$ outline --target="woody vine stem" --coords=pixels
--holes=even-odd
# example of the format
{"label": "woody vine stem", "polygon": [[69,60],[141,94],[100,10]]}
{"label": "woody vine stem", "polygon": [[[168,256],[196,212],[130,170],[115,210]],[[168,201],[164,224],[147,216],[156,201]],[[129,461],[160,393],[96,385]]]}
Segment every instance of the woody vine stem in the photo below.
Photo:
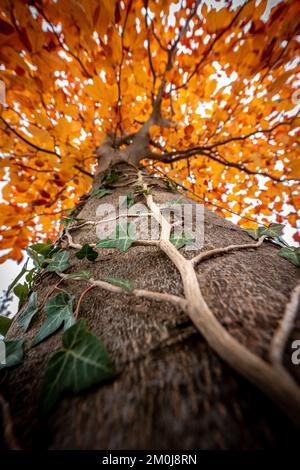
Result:
{"label": "woody vine stem", "polygon": [[[264,235],[255,243],[228,246],[214,249],[200,253],[190,260],[186,259],[170,241],[170,237],[172,226],[163,216],[159,207],[155,202],[150,192],[142,172],[139,170],[137,174],[137,184],[142,187],[150,213],[141,215],[154,217],[160,225],[160,237],[158,241],[135,241],[136,244],[154,245],[160,248],[180,272],[185,297],[142,289],[135,289],[127,294],[159,301],[165,301],[179,307],[184,311],[207,342],[217,354],[235,370],[272,399],[290,418],[294,423],[300,426],[300,388],[293,378],[284,368],[282,364],[282,355],[290,332],[292,328],[299,301],[300,289],[298,285],[294,291],[271,343],[270,354],[271,364],[253,353],[230,335],[217,319],[203,297],[198,281],[195,268],[204,261],[215,256],[246,249],[258,249],[265,239]],[[89,286],[81,296],[75,312],[78,316],[81,301],[84,295],[93,287],[98,287],[116,293],[127,293],[123,288],[101,280],[91,279],[87,280]],[[81,244],[74,243],[70,231],[90,223],[95,225],[104,221],[85,221],[84,224],[76,225],[66,229],[66,236],[70,247],[78,249],[82,248]],[[67,279],[67,274],[57,273],[63,279]]]}

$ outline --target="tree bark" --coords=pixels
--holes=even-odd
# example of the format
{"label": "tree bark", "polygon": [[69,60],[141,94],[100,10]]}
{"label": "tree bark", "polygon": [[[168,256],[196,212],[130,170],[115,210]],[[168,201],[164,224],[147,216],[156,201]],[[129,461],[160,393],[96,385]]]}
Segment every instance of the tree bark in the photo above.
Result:
{"label": "tree bark", "polygon": [[[238,448],[282,447],[295,445],[300,436],[295,427],[264,394],[235,372],[215,354],[180,308],[167,303],[136,297],[129,294],[116,294],[94,287],[84,298],[80,307],[80,318],[85,318],[90,330],[100,337],[110,353],[118,372],[117,378],[109,383],[95,387],[77,396],[65,395],[47,421],[41,421],[37,414],[37,402],[43,375],[49,356],[61,346],[62,330],[32,349],[30,344],[42,322],[42,314],[36,319],[26,335],[25,360],[21,366],[6,372],[2,384],[2,392],[10,406],[16,439],[22,448],[78,449],[182,449],[205,448],[213,449]],[[299,282],[299,273],[295,267],[277,255],[277,248],[265,241],[257,250],[236,251],[207,260],[196,268],[198,281],[205,299],[217,318],[230,334],[257,355],[267,360],[271,341],[281,319],[292,290]],[[157,246],[133,246],[125,254],[113,249],[103,249],[95,265],[86,260],[79,261],[70,247],[72,266],[69,272],[89,270],[95,280],[108,276],[131,279],[136,288],[182,295],[183,288],[179,272],[163,252]],[[239,228],[205,208],[205,250],[229,245],[251,243],[249,236]],[[78,217],[88,220],[96,220],[96,210],[99,203],[113,203],[117,208],[119,196],[135,189],[132,183],[114,188],[112,193],[99,201],[95,198],[87,198]],[[300,379],[299,367],[291,364],[291,341],[300,337],[300,321],[299,314],[285,351],[285,365],[296,379]],[[84,226],[72,233],[74,244],[97,243],[96,227]],[[155,178],[156,186],[151,189],[154,201],[163,203],[179,195]],[[56,274],[49,273],[36,288],[40,303],[59,279]],[[86,286],[85,281],[66,281],[61,286],[78,298]],[[15,320],[9,334],[13,339],[21,335],[18,324]],[[127,152],[129,162],[137,163],[136,153]],[[109,166],[111,160],[103,158],[101,172]],[[123,171],[133,167],[120,163],[114,167]],[[102,173],[98,173],[94,187],[99,186]],[[185,202],[196,203],[184,197]],[[191,255],[183,249],[186,258]]]}

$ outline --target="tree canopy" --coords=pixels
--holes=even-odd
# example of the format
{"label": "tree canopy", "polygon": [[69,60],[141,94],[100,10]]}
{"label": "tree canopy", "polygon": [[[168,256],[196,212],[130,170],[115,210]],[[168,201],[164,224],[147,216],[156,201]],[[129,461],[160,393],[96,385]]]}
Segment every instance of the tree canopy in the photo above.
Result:
{"label": "tree canopy", "polygon": [[[193,192],[193,197],[198,198],[227,218],[238,213],[240,225],[254,228],[257,222],[288,222],[295,228],[300,209],[300,165],[299,146],[300,124],[298,97],[300,70],[299,46],[300,36],[300,3],[295,0],[280,2],[270,11],[267,0],[239,2],[147,0],[57,0],[2,0],[0,8],[0,77],[6,87],[6,101],[0,108],[2,202],[0,209],[2,249],[8,249],[1,261],[11,258],[20,262],[23,248],[38,238],[55,236],[59,229],[59,222],[91,185],[99,157],[96,149],[108,134],[115,148],[124,148],[155,111],[159,116],[150,127],[150,146],[144,162],[151,172],[161,171]],[[297,232],[293,237],[299,241]]]}

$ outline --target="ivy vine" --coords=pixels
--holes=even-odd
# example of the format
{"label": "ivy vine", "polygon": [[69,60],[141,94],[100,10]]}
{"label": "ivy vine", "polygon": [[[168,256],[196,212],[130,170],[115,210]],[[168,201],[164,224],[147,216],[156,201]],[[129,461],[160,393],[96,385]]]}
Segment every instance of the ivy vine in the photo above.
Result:
{"label": "ivy vine", "polygon": [[[42,324],[32,342],[31,347],[36,347],[60,329],[64,330],[62,337],[62,348],[51,356],[46,368],[41,391],[39,406],[42,415],[46,416],[53,408],[62,394],[66,392],[77,393],[94,384],[99,384],[116,376],[116,371],[106,349],[101,340],[88,329],[83,319],[77,319],[82,298],[95,285],[119,292],[134,293],[158,299],[167,297],[169,301],[183,306],[184,299],[166,294],[135,290],[131,280],[108,276],[98,281],[93,280],[89,271],[85,270],[73,273],[65,273],[71,267],[70,252],[62,248],[61,241],[66,234],[71,238],[68,230],[85,221],[77,217],[78,210],[69,213],[62,222],[64,228],[58,241],[54,244],[51,240],[31,245],[26,252],[33,262],[33,269],[27,269],[29,262],[25,263],[20,272],[7,291],[13,291],[19,299],[19,307],[24,309],[18,318],[18,324],[25,334],[29,329],[40,312],[43,317]],[[75,256],[80,260],[85,259],[92,263],[96,262],[99,254],[97,249],[115,248],[124,253],[137,241],[133,229],[135,224],[122,222],[117,225],[115,236],[105,238],[96,244],[85,244],[75,251]],[[279,255],[299,267],[300,263],[300,248],[289,246],[282,237],[284,225],[272,223],[267,227],[260,227],[256,230],[250,229],[246,232],[256,240],[267,239],[280,246]],[[4,339],[6,348],[6,364],[0,364],[0,369],[18,366],[23,361],[25,338],[14,340]],[[36,283],[47,272],[55,273],[60,279],[41,304],[35,289]],[[82,280],[91,284],[82,293],[74,309],[75,296],[62,291],[55,293],[60,283],[67,280]],[[102,198],[112,192],[107,188],[118,181],[120,176],[116,170],[109,170],[103,178],[101,187],[93,190],[88,197]],[[127,192],[122,208],[129,208],[134,204],[136,196],[149,196],[149,188],[138,178],[134,192]],[[183,233],[179,236],[170,235],[169,240],[178,251],[194,241],[188,234]],[[0,334],[5,337],[11,325],[12,320],[0,315]],[[210,256],[219,251],[233,250],[235,246],[222,249],[217,249],[207,252]],[[167,207],[181,203],[181,197],[168,202]],[[205,258],[206,253],[201,253],[195,257],[195,263]],[[19,282],[25,275],[24,283]],[[246,246],[237,246],[238,249]]]}

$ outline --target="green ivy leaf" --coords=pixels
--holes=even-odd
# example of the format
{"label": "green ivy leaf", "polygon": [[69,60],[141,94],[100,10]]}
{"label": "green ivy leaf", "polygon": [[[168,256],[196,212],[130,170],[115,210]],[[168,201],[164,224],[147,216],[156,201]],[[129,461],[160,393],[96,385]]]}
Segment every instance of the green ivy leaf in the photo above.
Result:
{"label": "green ivy leaf", "polygon": [[150,192],[149,188],[144,188],[139,182],[135,182],[137,183],[134,183],[135,189],[135,194],[142,196],[146,196],[146,195],[150,194]]}
{"label": "green ivy leaf", "polygon": [[64,330],[68,329],[75,321],[73,315],[73,298],[68,295],[64,293],[60,293],[49,299],[45,306],[45,311],[46,319],[43,324],[33,341],[32,346],[35,346],[41,342],[46,338],[56,331],[64,324]]}
{"label": "green ivy leaf", "polygon": [[0,335],[5,336],[10,327],[11,323],[12,323],[12,319],[8,317],[0,315]]}
{"label": "green ivy leaf", "polygon": [[173,207],[171,206],[182,204],[183,200],[182,197],[177,197],[179,198],[173,199],[171,200],[166,203],[167,208],[168,207]]}
{"label": "green ivy leaf", "polygon": [[78,280],[86,280],[90,279],[91,275],[92,274],[88,271],[82,270],[84,271],[82,271],[75,273],[71,273],[66,275],[65,279]]}
{"label": "green ivy leaf", "polygon": [[103,344],[97,337],[87,330],[84,320],[81,319],[65,332],[62,339],[63,349],[55,353],[51,358],[48,364],[44,378],[40,399],[40,412],[45,416],[52,410],[59,397],[65,392],[77,393],[93,385],[107,380],[115,376],[115,371],[108,354]]}
{"label": "green ivy leaf", "polygon": [[78,259],[82,259],[87,258],[89,261],[94,262],[98,256],[98,253],[88,244],[84,244],[80,250],[76,252],[76,256]]}
{"label": "green ivy leaf", "polygon": [[16,296],[18,297],[19,301],[19,308],[25,303],[28,297],[30,290],[27,283],[21,284],[21,283],[15,286],[13,291]]}
{"label": "green ivy leaf", "polygon": [[69,256],[70,256],[68,251],[61,251],[54,254],[50,262],[47,267],[48,271],[53,271],[62,272],[69,268],[70,267]]}
{"label": "green ivy leaf", "polygon": [[47,243],[37,243],[30,246],[30,249],[41,255],[45,257],[49,257],[54,248],[54,246],[51,240],[49,239],[45,242]]}
{"label": "green ivy leaf", "polygon": [[38,311],[37,296],[37,292],[33,292],[30,297],[26,308],[20,316],[18,320],[19,325],[25,330],[26,332],[33,318],[37,313]]}
{"label": "green ivy leaf", "polygon": [[190,244],[194,243],[194,239],[184,234],[180,236],[171,236],[170,239],[171,242],[178,250],[183,247]]}
{"label": "green ivy leaf", "polygon": [[16,285],[26,272],[28,263],[28,260],[27,260],[22,268],[20,272],[13,281],[8,287],[7,292],[7,296],[11,291]]}
{"label": "green ivy leaf", "polygon": [[130,224],[124,223],[119,223],[116,228],[116,238],[107,238],[98,242],[96,246],[100,248],[118,248],[121,252],[126,252],[135,240],[135,238],[131,236],[130,232],[131,232],[135,224],[129,223]]}
{"label": "green ivy leaf", "polygon": [[23,347],[24,339],[19,339],[21,340],[14,340],[10,341],[4,340],[5,348],[5,359],[6,357],[5,363],[0,363],[0,369],[2,369],[15,366],[20,364],[23,360]]}
{"label": "green ivy leaf", "polygon": [[60,223],[64,226],[66,227],[67,226],[73,222],[80,222],[84,219],[81,219],[73,215],[69,215],[60,220]]}
{"label": "green ivy leaf", "polygon": [[272,238],[281,242],[280,244],[282,245],[281,238],[282,232],[283,234],[284,225],[276,223],[272,223],[268,227],[260,226],[257,230],[253,229],[247,229],[246,231],[250,236],[256,240],[257,240],[261,237],[264,236],[268,238]]}
{"label": "green ivy leaf", "polygon": [[107,195],[112,193],[112,191],[105,188],[99,188],[92,190],[92,192],[90,193],[90,197],[96,197],[100,199],[101,198]]}
{"label": "green ivy leaf", "polygon": [[268,226],[270,227],[259,227],[258,232],[258,236],[260,237],[263,235],[270,238],[276,238],[281,236],[283,232],[284,226],[283,224],[273,223]]}
{"label": "green ivy leaf", "polygon": [[284,247],[279,250],[278,255],[286,259],[296,266],[296,267],[300,267],[300,248],[298,247]]}
{"label": "green ivy leaf", "polygon": [[104,277],[104,280],[116,286],[120,287],[129,292],[132,292],[133,288],[134,290],[133,284],[130,280],[112,277],[110,276],[106,276],[108,277]]}
{"label": "green ivy leaf", "polygon": [[26,281],[30,284],[33,280],[36,274],[38,274],[39,269],[38,271],[36,268],[34,268],[30,270],[25,277]]}
{"label": "green ivy leaf", "polygon": [[109,186],[119,181],[119,174],[114,170],[113,169],[109,169],[105,174],[103,177],[101,183],[102,181],[103,186]]}
{"label": "green ivy leaf", "polygon": [[132,192],[128,192],[124,198],[121,204],[120,205],[120,209],[128,208],[126,209],[128,209],[134,205],[134,193]]}
{"label": "green ivy leaf", "polygon": [[172,181],[167,178],[164,178],[164,181],[168,189],[173,190],[177,190],[178,185],[177,184],[175,181]]}
{"label": "green ivy leaf", "polygon": [[252,228],[245,230],[251,238],[256,239],[254,240],[258,240],[259,236],[258,235],[258,231],[255,229],[250,229]]}
{"label": "green ivy leaf", "polygon": [[33,261],[34,266],[39,269],[45,267],[46,263],[46,260],[44,256],[38,253],[34,250],[33,250],[29,247],[25,250],[28,255]]}

